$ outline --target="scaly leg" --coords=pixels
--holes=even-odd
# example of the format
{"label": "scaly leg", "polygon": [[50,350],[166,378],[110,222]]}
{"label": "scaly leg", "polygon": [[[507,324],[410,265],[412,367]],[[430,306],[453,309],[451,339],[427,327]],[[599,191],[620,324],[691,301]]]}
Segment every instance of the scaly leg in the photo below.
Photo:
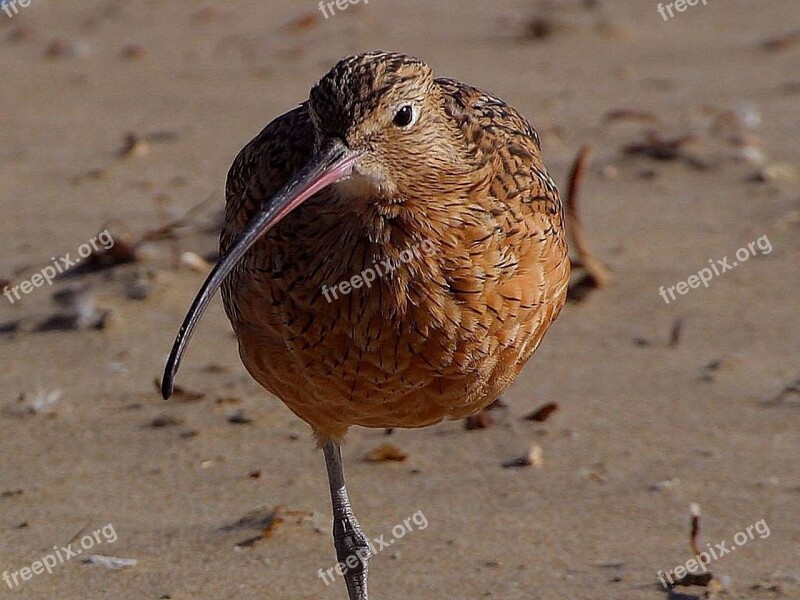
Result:
{"label": "scaly leg", "polygon": [[346,490],[340,445],[333,442],[328,442],[323,446],[331,495],[333,512],[333,536],[338,560],[343,568],[344,577],[350,600],[368,600],[367,582],[368,574],[368,563],[372,555],[368,541],[353,513]]}

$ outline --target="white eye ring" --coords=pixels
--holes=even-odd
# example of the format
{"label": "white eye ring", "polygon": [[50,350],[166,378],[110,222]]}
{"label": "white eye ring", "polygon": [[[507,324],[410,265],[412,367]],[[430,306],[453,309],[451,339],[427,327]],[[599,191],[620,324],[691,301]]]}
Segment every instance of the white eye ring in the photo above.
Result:
{"label": "white eye ring", "polygon": [[413,104],[404,104],[397,109],[393,118],[394,125],[402,129],[406,129],[414,125],[417,121],[419,112]]}

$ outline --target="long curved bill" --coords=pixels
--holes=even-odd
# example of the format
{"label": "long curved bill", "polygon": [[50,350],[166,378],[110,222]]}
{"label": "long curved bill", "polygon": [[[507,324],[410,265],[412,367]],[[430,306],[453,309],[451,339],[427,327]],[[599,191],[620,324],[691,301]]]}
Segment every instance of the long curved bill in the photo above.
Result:
{"label": "long curved bill", "polygon": [[345,147],[341,141],[332,139],[326,141],[312,159],[253,217],[234,241],[226,255],[221,257],[208,276],[194,300],[178,333],[166,365],[161,387],[162,395],[166,399],[172,395],[175,376],[194,329],[208,305],[226,277],[256,241],[307,199],[328,186],[349,176],[359,155]]}

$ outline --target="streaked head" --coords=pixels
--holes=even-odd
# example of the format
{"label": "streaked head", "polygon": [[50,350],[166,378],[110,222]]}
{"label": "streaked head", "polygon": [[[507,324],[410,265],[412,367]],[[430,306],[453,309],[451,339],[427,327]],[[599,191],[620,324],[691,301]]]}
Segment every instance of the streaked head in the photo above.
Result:
{"label": "streaked head", "polygon": [[350,199],[398,201],[413,195],[413,187],[424,181],[432,182],[442,168],[458,159],[452,139],[454,128],[444,113],[442,93],[435,82],[431,68],[420,60],[403,54],[374,51],[345,58],[335,65],[311,90],[308,105],[319,146],[332,139],[339,140],[351,151],[358,154],[351,176],[335,186]]}

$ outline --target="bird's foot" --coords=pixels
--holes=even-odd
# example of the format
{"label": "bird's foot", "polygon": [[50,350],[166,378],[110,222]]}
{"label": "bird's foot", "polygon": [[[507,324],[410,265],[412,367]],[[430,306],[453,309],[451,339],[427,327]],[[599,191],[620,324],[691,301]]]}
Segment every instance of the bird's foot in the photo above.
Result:
{"label": "bird's foot", "polygon": [[363,532],[354,516],[349,515],[334,521],[333,538],[340,567],[347,587],[350,600],[368,600],[367,584],[368,570],[368,564],[373,555],[368,538]]}

